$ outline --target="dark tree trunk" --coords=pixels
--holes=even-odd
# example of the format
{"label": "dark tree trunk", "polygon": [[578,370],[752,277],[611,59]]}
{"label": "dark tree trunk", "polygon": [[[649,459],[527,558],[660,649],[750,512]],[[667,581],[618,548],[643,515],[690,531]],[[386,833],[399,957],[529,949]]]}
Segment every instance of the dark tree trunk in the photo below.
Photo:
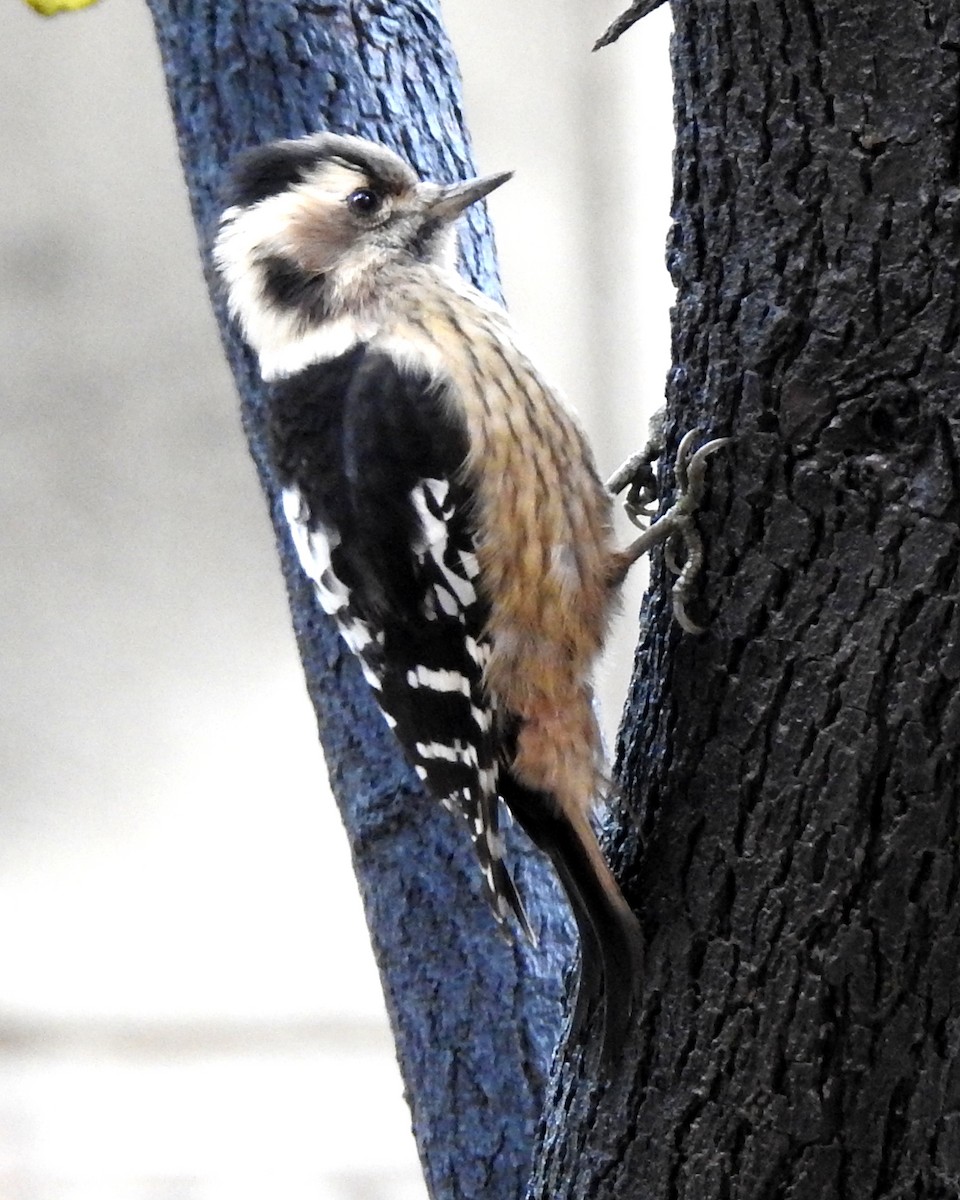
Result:
{"label": "dark tree trunk", "polygon": [[[397,148],[424,176],[444,181],[474,173],[462,120],[458,70],[434,0],[286,0],[284,4],[239,0],[150,0],[202,253],[226,349],[240,389],[244,425],[276,527],[299,646],[335,792],[348,833],[383,983],[428,1186],[434,1197],[519,1197],[529,1176],[535,1125],[542,1107],[547,1070],[563,1017],[563,974],[572,954],[570,918],[540,857],[518,838],[511,855],[542,943],[537,951],[500,939],[479,892],[479,875],[461,825],[421,793],[412,772],[405,767],[352,657],[316,603],[292,552],[265,452],[263,403],[254,362],[225,316],[208,257],[219,214],[218,192],[227,161],[244,146],[324,128],[369,137]],[[461,241],[466,272],[491,294],[499,294],[489,223],[478,207]]]}
{"label": "dark tree trunk", "polygon": [[701,521],[710,551],[702,598],[710,632],[695,640],[673,628],[661,594],[647,605],[642,661],[620,750],[620,777],[641,833],[627,883],[649,938],[642,1015],[620,1077],[603,1090],[584,1086],[572,1057],[553,1088],[532,1196],[658,1200],[936,1200],[960,1193],[958,753],[960,749],[960,475],[960,383],[958,277],[960,250],[960,20],[954,0],[675,0],[674,57],[679,144],[671,263],[679,290],[669,397],[674,428],[694,425],[735,435]]}

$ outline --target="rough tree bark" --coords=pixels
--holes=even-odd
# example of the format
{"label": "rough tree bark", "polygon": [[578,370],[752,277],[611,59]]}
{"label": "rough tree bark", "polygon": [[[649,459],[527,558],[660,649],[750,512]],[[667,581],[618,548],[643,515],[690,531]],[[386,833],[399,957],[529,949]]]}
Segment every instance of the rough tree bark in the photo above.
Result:
{"label": "rough tree bark", "polygon": [[871,1200],[955,1198],[960,1192],[958,745],[960,741],[960,473],[960,306],[960,18],[953,0],[753,0],[674,0],[678,160],[670,260],[679,291],[669,394],[673,424],[733,433],[729,487],[716,486],[702,522],[711,553],[702,596],[712,624],[699,641],[677,634],[657,593],[646,607],[643,650],[620,751],[620,778],[641,832],[627,878],[649,942],[642,1015],[620,1077],[605,1088],[585,1087],[572,1054],[551,1092],[531,1197],[664,1200]]}
{"label": "rough tree bark", "polygon": [[[241,394],[243,422],[274,520],[301,655],[337,800],[346,826],[377,957],[427,1183],[433,1197],[520,1196],[529,1174],[535,1125],[542,1106],[549,1060],[562,1023],[564,971],[572,955],[571,920],[541,859],[518,836],[511,852],[541,945],[536,951],[497,938],[463,829],[424,795],[400,757],[351,656],[315,601],[291,550],[264,450],[263,406],[255,365],[225,316],[208,256],[220,209],[218,195],[225,166],[237,150],[278,136],[296,136],[321,128],[371,137],[397,148],[424,176],[444,180],[475,174],[461,114],[458,69],[441,24],[437,0],[263,0],[150,0],[205,269],[226,349]],[[466,272],[491,294],[499,294],[489,225],[478,207],[461,241]]]}

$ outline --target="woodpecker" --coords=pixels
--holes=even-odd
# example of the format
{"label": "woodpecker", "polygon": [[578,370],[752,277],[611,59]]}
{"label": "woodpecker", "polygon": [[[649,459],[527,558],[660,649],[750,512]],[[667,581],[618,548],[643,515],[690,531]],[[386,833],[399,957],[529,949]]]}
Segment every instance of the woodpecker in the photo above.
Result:
{"label": "woodpecker", "polygon": [[[507,172],[447,185],[424,181],[392,150],[356,137],[322,133],[247,150],[233,164],[214,254],[231,313],[258,359],[268,398],[269,449],[293,543],[319,602],[358,661],[387,722],[426,789],[467,824],[495,919],[503,926],[512,919],[533,943],[536,939],[502,854],[501,801],[555,866],[577,921],[581,946],[581,1020],[586,975],[604,997],[604,1048],[613,1053],[626,1033],[641,962],[642,933],[598,845],[589,814],[602,785],[599,738],[589,681],[620,583],[632,562],[656,542],[677,535],[691,548],[685,570],[696,569],[699,550],[691,524],[706,459],[720,439],[682,457],[691,480],[674,507],[624,551],[613,545],[610,493],[600,479],[577,419],[521,349],[505,310],[468,284],[455,269],[455,223],[462,212],[511,178]],[[626,487],[636,464],[616,481]]]}

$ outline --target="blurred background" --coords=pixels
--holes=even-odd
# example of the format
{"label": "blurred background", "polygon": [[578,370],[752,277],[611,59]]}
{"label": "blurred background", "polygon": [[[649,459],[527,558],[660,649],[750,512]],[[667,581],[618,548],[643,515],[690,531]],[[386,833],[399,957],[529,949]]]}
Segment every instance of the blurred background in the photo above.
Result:
{"label": "blurred background", "polygon": [[[89,11],[45,22],[19,3],[6,4],[0,50],[0,144],[5,165],[0,201],[0,354],[4,363],[0,450],[0,998],[0,1200],[381,1200],[422,1200],[425,1195],[343,833],[331,798],[294,647],[273,542],[203,287],[150,20],[142,3],[106,0]],[[598,56],[588,48],[626,0],[443,0],[461,69],[480,171],[516,168],[516,179],[491,199],[508,302],[533,354],[584,415],[604,474],[646,439],[645,410],[658,406],[669,358],[669,281],[662,263],[670,199],[671,108],[666,7]],[[629,674],[640,580],[601,676],[607,729],[615,729]]]}

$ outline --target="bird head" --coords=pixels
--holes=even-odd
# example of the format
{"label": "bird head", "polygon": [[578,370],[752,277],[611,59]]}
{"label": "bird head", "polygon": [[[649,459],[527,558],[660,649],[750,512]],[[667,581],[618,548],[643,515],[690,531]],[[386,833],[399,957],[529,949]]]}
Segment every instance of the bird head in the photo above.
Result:
{"label": "bird head", "polygon": [[231,308],[251,332],[251,305],[259,316],[265,305],[296,317],[301,328],[346,311],[360,311],[417,263],[452,265],[454,223],[465,210],[508,180],[512,173],[501,173],[447,185],[421,181],[411,167],[390,149],[360,138],[323,133],[300,139],[278,141],[242,153],[231,166],[226,206],[213,255],[226,284]]}

